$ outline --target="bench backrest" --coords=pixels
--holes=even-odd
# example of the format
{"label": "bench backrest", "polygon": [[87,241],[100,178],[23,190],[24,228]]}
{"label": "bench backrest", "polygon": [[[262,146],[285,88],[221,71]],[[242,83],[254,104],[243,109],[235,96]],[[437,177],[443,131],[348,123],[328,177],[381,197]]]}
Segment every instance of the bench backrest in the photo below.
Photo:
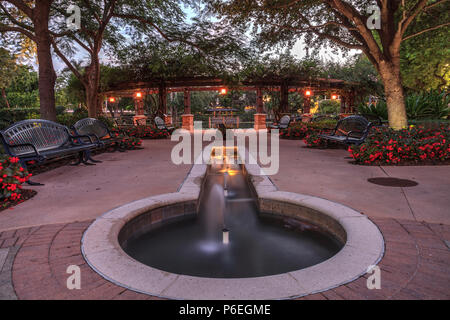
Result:
{"label": "bench backrest", "polygon": [[372,114],[361,114],[359,115],[363,117],[372,123],[372,125],[377,126],[382,126],[382,120],[379,116]]}
{"label": "bench backrest", "polygon": [[280,119],[279,125],[280,129],[286,129],[288,128],[291,121],[291,120],[290,116],[286,115],[284,116]]}
{"label": "bench backrest", "polygon": [[109,129],[108,128],[103,122],[98,120],[99,119],[91,118],[84,118],[86,119],[82,119],[75,123],[73,127],[79,135],[94,135],[101,139],[102,138],[110,135]]}
{"label": "bench backrest", "polygon": [[350,116],[343,119],[338,122],[336,129],[336,134],[340,134],[345,135],[352,131],[352,137],[360,138],[364,137],[370,128],[371,124],[365,117],[354,115],[356,116]]}
{"label": "bench backrest", "polygon": [[165,122],[163,119],[157,116],[154,120],[155,124],[158,129],[167,129]]}
{"label": "bench backrest", "polygon": [[[70,135],[67,127],[51,121],[38,119],[31,119],[18,122],[4,130],[2,134],[7,143],[11,145],[16,145],[30,143],[34,145],[38,151],[44,151],[58,148],[64,145],[69,141]],[[14,153],[18,156],[28,153],[33,152],[33,148],[26,146],[24,147],[20,147],[14,148]]]}

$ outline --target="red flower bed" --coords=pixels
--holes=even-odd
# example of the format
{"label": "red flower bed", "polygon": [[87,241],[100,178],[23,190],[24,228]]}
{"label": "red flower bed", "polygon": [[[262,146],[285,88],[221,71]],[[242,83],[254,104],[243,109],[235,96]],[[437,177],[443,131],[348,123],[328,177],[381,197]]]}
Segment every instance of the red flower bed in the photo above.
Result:
{"label": "red flower bed", "polygon": [[397,131],[387,128],[374,128],[364,144],[357,146],[352,146],[348,149],[352,158],[359,164],[369,165],[392,164],[436,164],[450,162],[450,131],[444,128],[437,130],[426,130],[420,127]]}
{"label": "red flower bed", "polygon": [[134,127],[122,128],[121,130],[117,129],[113,129],[113,132],[118,133],[124,132],[131,137],[133,137],[143,139],[165,139],[169,137],[170,137],[170,133],[166,130],[162,130],[158,129],[148,126],[132,126]]}
{"label": "red flower bed", "polygon": [[310,135],[317,134],[321,131],[325,129],[330,129],[336,127],[336,121],[332,120],[325,120],[320,122],[304,123],[300,123],[292,124],[289,128],[280,130],[280,138],[285,139],[300,140],[304,139]]}
{"label": "red flower bed", "polygon": [[22,184],[29,180],[31,176],[20,164],[18,158],[12,157],[4,157],[0,159],[0,187],[1,185],[0,194],[0,207],[4,207],[10,202],[16,202],[21,200],[22,196]]}

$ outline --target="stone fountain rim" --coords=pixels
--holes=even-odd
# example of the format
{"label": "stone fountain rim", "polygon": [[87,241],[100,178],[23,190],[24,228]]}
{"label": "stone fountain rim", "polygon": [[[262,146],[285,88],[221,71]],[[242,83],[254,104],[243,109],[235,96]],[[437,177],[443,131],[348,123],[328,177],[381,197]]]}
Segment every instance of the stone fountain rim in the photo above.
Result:
{"label": "stone fountain rim", "polygon": [[[290,299],[325,291],[355,280],[367,273],[369,269],[380,261],[384,254],[384,239],[377,226],[364,215],[346,206],[325,199],[299,194],[279,191],[276,187],[257,165],[245,165],[248,174],[253,178],[258,175],[258,179],[251,179],[260,202],[269,201],[284,202],[317,211],[335,220],[345,230],[347,241],[343,248],[335,255],[322,263],[301,270],[270,276],[250,278],[232,279],[206,278],[174,274],[153,268],[136,261],[125,253],[121,247],[118,239],[119,233],[126,223],[144,213],[154,209],[180,203],[196,201],[200,194],[200,186],[195,182],[206,174],[207,165],[194,165],[178,192],[145,198],[114,209],[104,214],[93,222],[84,233],[81,246],[82,253],[89,266],[108,281],[133,291],[162,298],[182,300],[186,299],[209,300],[233,299],[244,300]],[[272,214],[283,214],[272,207]]]}

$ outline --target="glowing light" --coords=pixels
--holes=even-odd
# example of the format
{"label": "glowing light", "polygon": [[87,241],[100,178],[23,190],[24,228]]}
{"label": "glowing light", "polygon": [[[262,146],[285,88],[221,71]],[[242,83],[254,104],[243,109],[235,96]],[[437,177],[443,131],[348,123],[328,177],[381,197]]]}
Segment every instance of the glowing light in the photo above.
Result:
{"label": "glowing light", "polygon": [[334,94],[331,96],[332,100],[336,100],[338,97],[338,96]]}
{"label": "glowing light", "polygon": [[220,91],[221,96],[222,95],[226,95],[228,91],[226,88],[222,88]]}
{"label": "glowing light", "polygon": [[137,98],[142,98],[142,93],[141,92],[137,92],[136,95]]}
{"label": "glowing light", "polygon": [[312,95],[312,91],[310,90],[306,90],[305,92],[305,96],[309,96],[308,97]]}
{"label": "glowing light", "polygon": [[109,100],[110,103],[115,103],[116,99],[114,97],[110,97]]}

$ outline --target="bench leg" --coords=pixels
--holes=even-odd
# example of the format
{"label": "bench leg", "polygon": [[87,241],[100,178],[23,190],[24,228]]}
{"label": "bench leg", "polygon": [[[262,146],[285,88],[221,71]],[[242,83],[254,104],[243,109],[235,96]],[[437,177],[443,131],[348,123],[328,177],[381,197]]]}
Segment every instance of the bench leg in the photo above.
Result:
{"label": "bench leg", "polygon": [[44,184],[39,183],[28,180],[29,181],[26,181],[27,184],[31,186],[44,186]]}
{"label": "bench leg", "polygon": [[88,164],[87,161],[90,161],[94,163],[102,163],[102,161],[93,159],[91,155],[91,152],[90,151],[86,151],[84,152],[85,156],[85,161],[83,161],[84,164]]}
{"label": "bench leg", "polygon": [[77,160],[69,165],[74,166],[76,166],[80,164],[81,164],[81,163],[83,160],[84,154],[83,152],[79,152],[78,155],[78,160]]}
{"label": "bench leg", "polygon": [[[44,186],[44,184],[39,183],[28,180],[29,181],[26,181],[27,184],[31,186]],[[27,161],[19,160],[21,165],[24,169],[28,171],[28,170],[26,162]]]}

